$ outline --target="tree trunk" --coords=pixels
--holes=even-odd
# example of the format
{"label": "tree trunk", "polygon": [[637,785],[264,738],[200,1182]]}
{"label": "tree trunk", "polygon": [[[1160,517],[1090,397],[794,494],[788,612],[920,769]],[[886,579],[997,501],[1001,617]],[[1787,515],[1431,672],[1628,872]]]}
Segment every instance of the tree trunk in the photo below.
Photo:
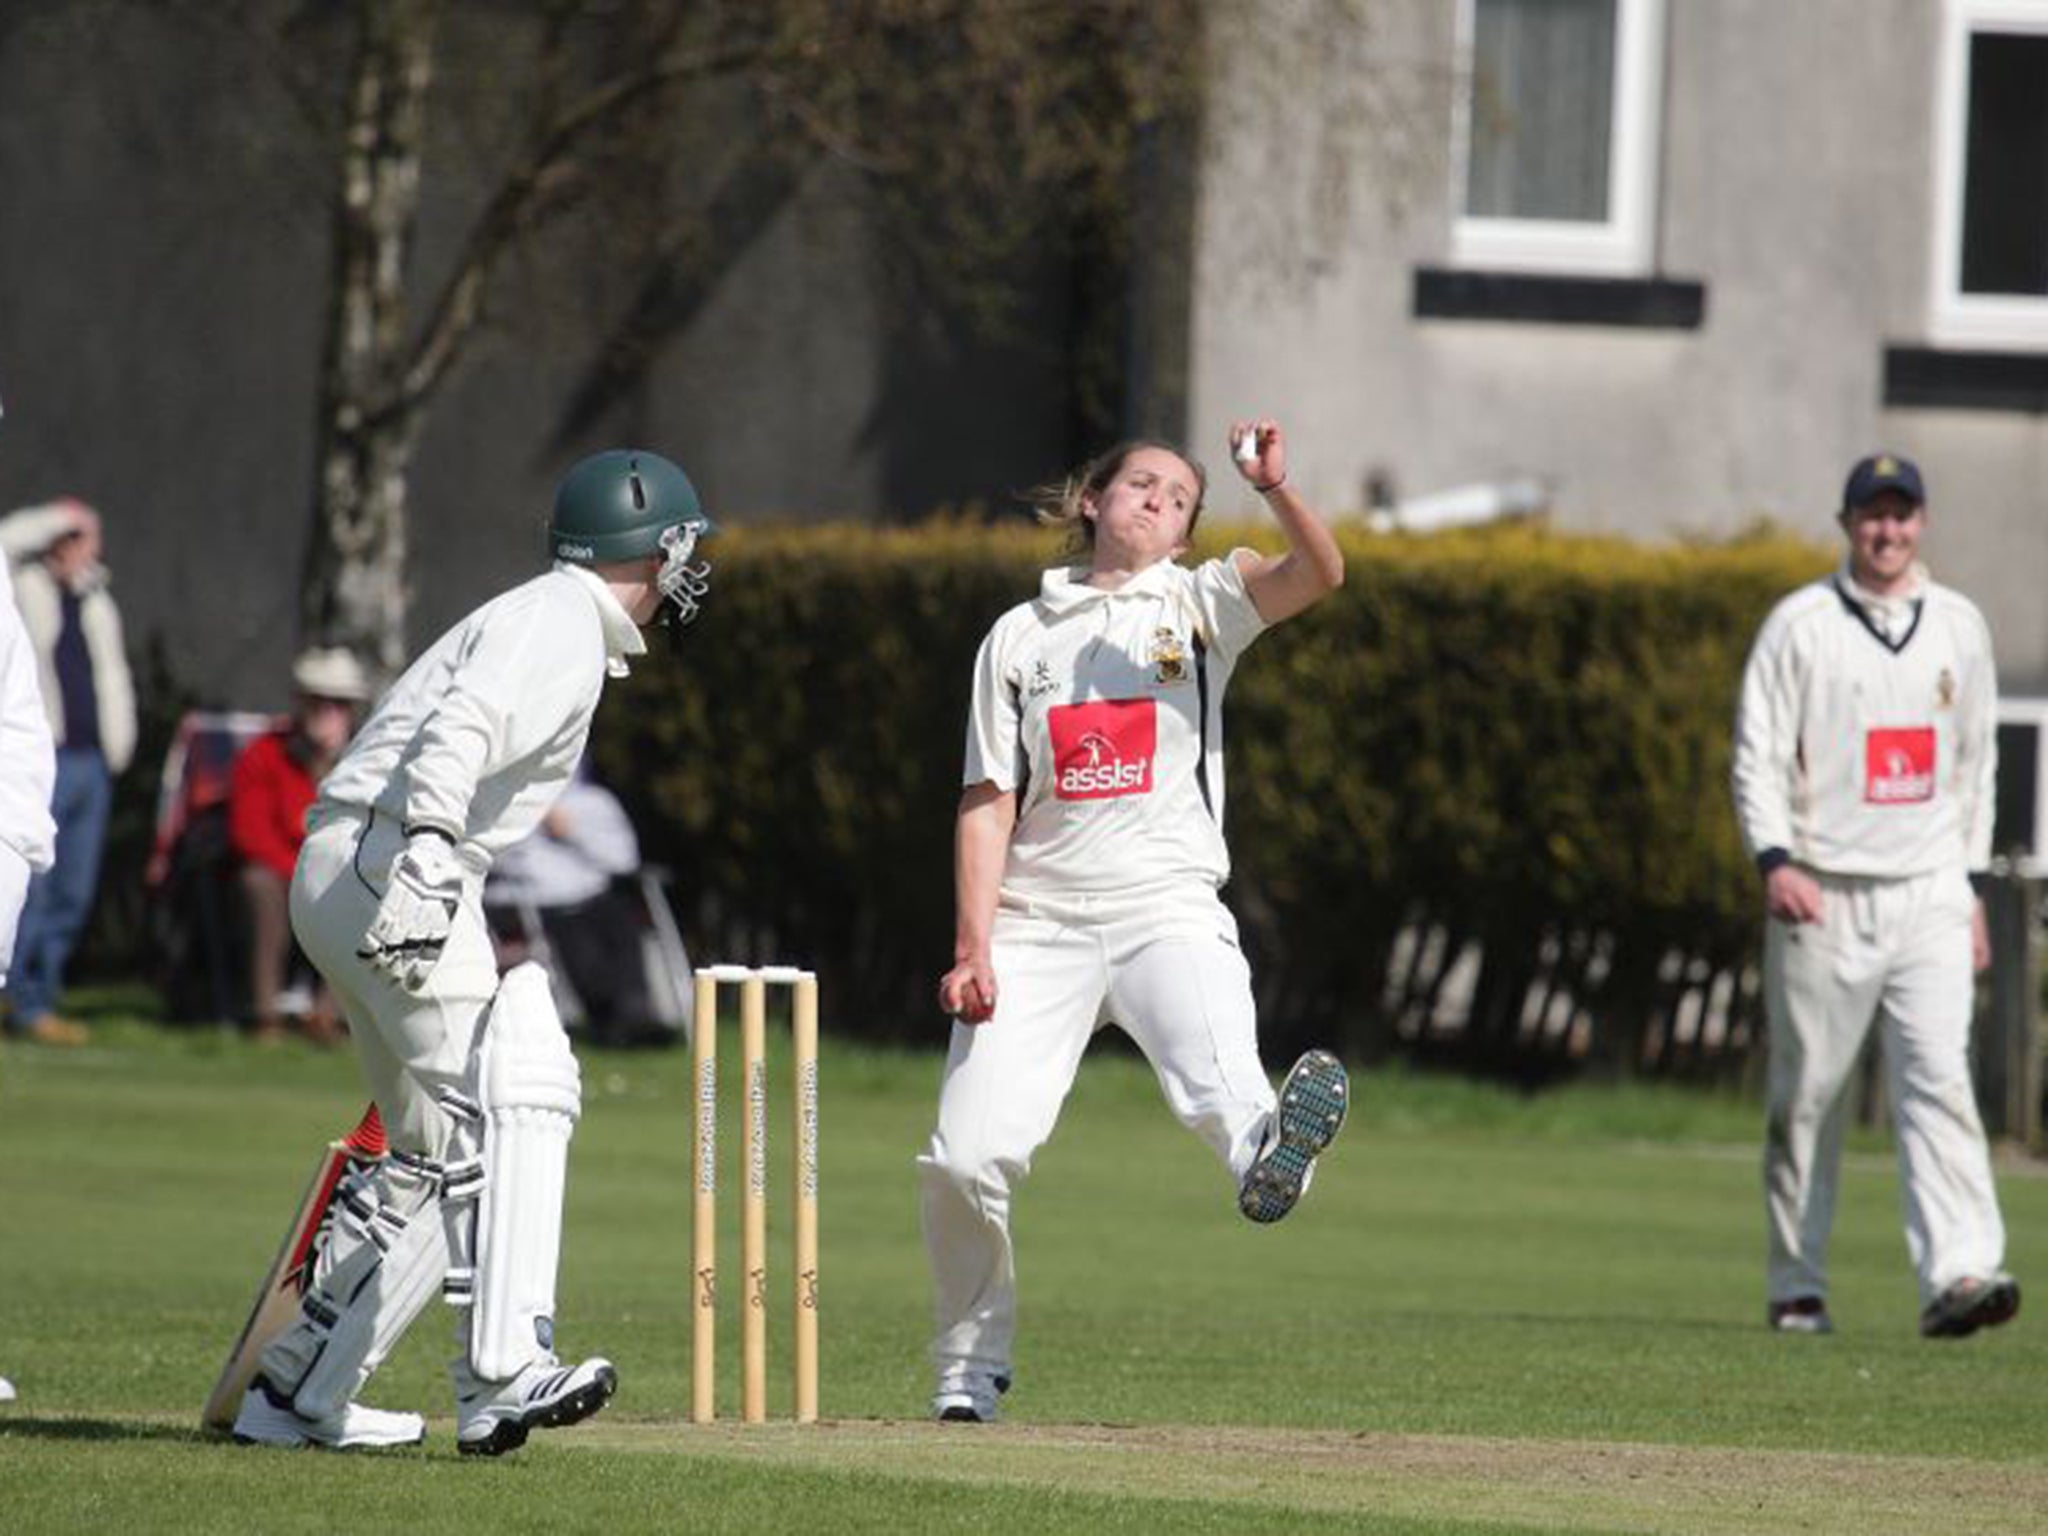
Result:
{"label": "tree trunk", "polygon": [[351,648],[387,677],[401,669],[406,656],[408,470],[419,423],[418,400],[402,386],[407,354],[405,275],[418,205],[425,106],[432,65],[432,7],[428,0],[365,0],[350,87],[347,132],[334,224],[334,277],[321,382],[315,510],[302,581],[301,608],[306,640]]}

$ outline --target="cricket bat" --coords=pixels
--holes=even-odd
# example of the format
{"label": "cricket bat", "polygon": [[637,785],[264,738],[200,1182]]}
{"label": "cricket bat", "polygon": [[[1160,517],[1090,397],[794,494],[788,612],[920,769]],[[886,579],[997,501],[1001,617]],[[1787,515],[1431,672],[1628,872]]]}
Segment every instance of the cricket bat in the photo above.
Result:
{"label": "cricket bat", "polygon": [[387,1140],[377,1107],[373,1102],[351,1134],[327,1144],[272,1263],[256,1293],[249,1315],[202,1412],[202,1426],[230,1432],[264,1347],[294,1319],[327,1228],[332,1201],[339,1184],[351,1167],[367,1167],[384,1157]]}

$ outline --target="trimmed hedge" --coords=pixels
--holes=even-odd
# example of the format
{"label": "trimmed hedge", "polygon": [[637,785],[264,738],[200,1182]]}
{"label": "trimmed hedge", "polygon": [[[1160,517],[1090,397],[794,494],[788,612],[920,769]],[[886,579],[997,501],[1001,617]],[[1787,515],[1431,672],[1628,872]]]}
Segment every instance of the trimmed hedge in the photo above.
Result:
{"label": "trimmed hedge", "polygon": [[[1524,527],[1417,538],[1344,532],[1351,573],[1342,592],[1258,642],[1229,695],[1229,833],[1237,870],[1230,890],[1262,988],[1263,1039],[1275,1060],[1316,1037],[1368,1058],[1435,1038],[1415,989],[1433,994],[1444,966],[1394,972],[1400,934],[1429,930],[1485,956],[1455,1050],[1468,1064],[1530,1075],[1528,1060],[1561,1046],[1528,1038],[1529,989],[1566,973],[1582,1017],[1569,1051],[1626,1066],[1656,1063],[1648,1035],[1674,967],[1738,968],[1756,939],[1757,892],[1735,836],[1726,778],[1739,669],[1758,623],[1776,597],[1825,568],[1827,552],[1777,537],[1664,549]],[[945,523],[898,532],[839,526],[732,532],[719,538],[714,596],[677,655],[657,657],[613,691],[598,725],[597,761],[637,813],[648,856],[673,868],[697,959],[790,959],[819,968],[834,1028],[922,1038],[941,1028],[932,997],[951,944],[950,847],[972,656],[992,620],[1031,593],[1059,547],[1041,531]],[[1216,528],[1200,553],[1273,540],[1272,529]]]}

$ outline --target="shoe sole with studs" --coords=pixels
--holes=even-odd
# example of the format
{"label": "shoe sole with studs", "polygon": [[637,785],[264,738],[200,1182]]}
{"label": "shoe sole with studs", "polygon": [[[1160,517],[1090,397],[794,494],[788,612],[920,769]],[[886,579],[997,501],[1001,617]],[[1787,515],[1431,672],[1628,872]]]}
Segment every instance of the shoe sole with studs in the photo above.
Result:
{"label": "shoe sole with studs", "polygon": [[1276,1113],[1279,1135],[1248,1170],[1239,1193],[1240,1212],[1254,1223],[1276,1222],[1288,1214],[1299,1200],[1314,1161],[1331,1144],[1343,1123],[1348,1105],[1348,1081],[1342,1064],[1330,1053],[1314,1049],[1298,1060],[1283,1083]]}

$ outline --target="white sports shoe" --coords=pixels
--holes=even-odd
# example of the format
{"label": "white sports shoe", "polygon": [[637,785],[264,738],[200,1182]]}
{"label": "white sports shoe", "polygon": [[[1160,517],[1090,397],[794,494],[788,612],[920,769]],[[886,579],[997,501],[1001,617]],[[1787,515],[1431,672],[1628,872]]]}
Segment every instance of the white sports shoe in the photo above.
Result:
{"label": "white sports shoe", "polygon": [[598,1412],[617,1390],[617,1373],[609,1361],[596,1356],[573,1366],[564,1366],[550,1354],[531,1363],[515,1377],[503,1382],[479,1382],[464,1363],[458,1364],[458,1449],[462,1454],[497,1456],[520,1448],[533,1428],[555,1428],[574,1424]]}
{"label": "white sports shoe", "polygon": [[1000,1396],[1009,1390],[1011,1379],[1007,1374],[977,1373],[941,1385],[932,1398],[932,1417],[939,1422],[992,1423],[998,1418]]}
{"label": "white sports shoe", "polygon": [[3,1376],[0,1376],[0,1403],[12,1402],[16,1400],[16,1390],[11,1381]]}
{"label": "white sports shoe", "polygon": [[1343,1124],[1348,1104],[1348,1080],[1342,1064],[1330,1053],[1313,1049],[1300,1057],[1283,1082],[1261,1149],[1243,1178],[1237,1200],[1242,1215],[1257,1223],[1272,1223],[1289,1214],[1309,1185],[1316,1158],[1325,1151]]}
{"label": "white sports shoe", "polygon": [[1823,1297],[1807,1296],[1769,1304],[1767,1310],[1768,1325],[1775,1332],[1803,1335],[1825,1335],[1833,1333],[1833,1325]]}
{"label": "white sports shoe", "polygon": [[424,1421],[419,1414],[380,1410],[353,1403],[328,1418],[310,1419],[297,1414],[260,1374],[247,1390],[232,1430],[237,1443],[293,1448],[311,1446],[339,1449],[386,1448],[420,1443],[425,1435]]}

